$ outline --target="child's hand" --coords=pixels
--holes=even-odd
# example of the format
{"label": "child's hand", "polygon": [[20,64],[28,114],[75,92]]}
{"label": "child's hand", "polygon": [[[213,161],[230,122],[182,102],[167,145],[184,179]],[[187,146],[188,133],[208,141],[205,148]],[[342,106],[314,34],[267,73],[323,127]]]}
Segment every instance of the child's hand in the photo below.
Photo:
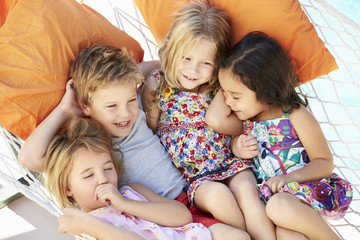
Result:
{"label": "child's hand", "polygon": [[100,185],[96,188],[95,195],[95,200],[99,200],[105,205],[110,205],[110,204],[116,209],[119,211],[123,211],[121,209],[123,204],[122,203],[126,200],[119,191],[113,184],[107,183],[109,184],[104,184]]}
{"label": "child's hand", "polygon": [[59,216],[58,219],[59,226],[58,231],[62,233],[69,233],[73,235],[77,235],[86,232],[86,227],[88,220],[92,218],[92,216],[78,209],[70,208],[65,208],[64,211],[64,215]]}
{"label": "child's hand", "polygon": [[257,156],[259,154],[258,145],[256,138],[251,134],[247,135],[241,134],[237,139],[236,146],[237,144],[238,154],[239,156],[237,157],[248,159],[250,159]]}
{"label": "child's hand", "polygon": [[75,97],[75,93],[73,87],[73,80],[71,79],[67,82],[66,86],[66,90],[65,93],[60,102],[58,106],[63,112],[69,115],[78,115],[78,116],[82,115],[81,109],[80,108],[77,102]]}
{"label": "child's hand", "polygon": [[273,194],[277,192],[286,184],[291,182],[295,182],[296,180],[290,177],[292,176],[288,175],[280,175],[282,176],[278,176],[272,177],[264,183],[269,187],[269,188]]}

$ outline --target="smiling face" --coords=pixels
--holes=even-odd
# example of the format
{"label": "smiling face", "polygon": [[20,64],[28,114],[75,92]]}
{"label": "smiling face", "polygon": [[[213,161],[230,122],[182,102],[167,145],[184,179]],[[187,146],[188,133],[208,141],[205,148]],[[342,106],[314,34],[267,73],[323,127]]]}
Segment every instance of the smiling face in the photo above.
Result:
{"label": "smiling face", "polygon": [[73,197],[76,202],[84,211],[88,212],[104,206],[106,206],[98,200],[95,200],[95,191],[98,185],[109,183],[117,187],[118,177],[113,163],[109,153],[96,153],[85,148],[82,148],[77,151],[73,165],[68,178],[67,195]]}
{"label": "smiling face", "polygon": [[139,111],[136,83],[131,82],[129,83],[124,83],[114,82],[105,88],[101,88],[95,91],[92,97],[91,104],[82,107],[84,113],[101,124],[112,136],[119,137],[124,137],[128,136],[137,118]]}
{"label": "smiling face", "polygon": [[240,120],[248,120],[246,119],[255,120],[262,120],[263,117],[269,114],[270,110],[269,106],[257,100],[255,92],[251,90],[247,87],[232,73],[231,68],[226,69],[220,69],[219,74],[219,81],[225,97],[226,103]]}
{"label": "smiling face", "polygon": [[199,86],[205,83],[209,82],[213,74],[215,67],[215,62],[216,46],[209,40],[203,37],[183,58],[178,69],[177,78],[184,90],[191,91],[197,91]]}

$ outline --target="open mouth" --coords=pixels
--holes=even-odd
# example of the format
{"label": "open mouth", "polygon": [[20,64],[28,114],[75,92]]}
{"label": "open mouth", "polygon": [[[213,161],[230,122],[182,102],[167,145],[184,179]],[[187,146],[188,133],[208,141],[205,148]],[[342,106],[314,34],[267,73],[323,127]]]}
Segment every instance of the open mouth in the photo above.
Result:
{"label": "open mouth", "polygon": [[187,80],[194,81],[198,80],[198,78],[194,78],[188,77],[188,76],[183,74],[183,75]]}
{"label": "open mouth", "polygon": [[130,121],[128,121],[124,122],[114,123],[115,126],[120,127],[125,127],[129,125],[130,123]]}

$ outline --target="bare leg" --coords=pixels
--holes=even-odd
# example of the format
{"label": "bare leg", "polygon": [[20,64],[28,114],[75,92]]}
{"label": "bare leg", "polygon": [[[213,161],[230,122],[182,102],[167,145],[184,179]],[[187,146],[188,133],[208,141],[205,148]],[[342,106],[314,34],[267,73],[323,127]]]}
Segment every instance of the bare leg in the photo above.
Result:
{"label": "bare leg", "polygon": [[235,240],[250,240],[250,236],[244,231],[237,228],[232,227],[228,225],[221,223],[217,223],[212,225],[208,228],[210,230],[212,237],[213,240],[226,240],[230,239]]}
{"label": "bare leg", "polygon": [[212,214],[214,218],[224,223],[229,225],[240,229],[246,231],[245,223],[243,215],[239,207],[233,194],[230,190],[225,184],[218,182],[205,182],[199,186],[195,194],[194,201],[198,208],[204,212]]}
{"label": "bare leg", "polygon": [[298,232],[297,232],[287,229],[279,227],[276,227],[276,232],[277,240],[289,240],[287,239],[296,240],[309,240],[306,236]]}
{"label": "bare leg", "polygon": [[319,214],[312,208],[308,205],[304,203],[297,197],[289,193],[277,193],[271,197],[267,204],[266,208],[266,212],[269,217],[277,226],[304,234],[309,240],[338,240],[340,239],[336,234]]}
{"label": "bare leg", "polygon": [[249,234],[253,240],[276,240],[275,227],[272,221],[267,217],[265,207],[265,203],[259,198],[259,194],[255,184],[257,183],[253,172],[249,169],[238,173],[228,180],[228,184],[229,188],[233,193],[237,201],[244,216],[246,224],[247,230]]}

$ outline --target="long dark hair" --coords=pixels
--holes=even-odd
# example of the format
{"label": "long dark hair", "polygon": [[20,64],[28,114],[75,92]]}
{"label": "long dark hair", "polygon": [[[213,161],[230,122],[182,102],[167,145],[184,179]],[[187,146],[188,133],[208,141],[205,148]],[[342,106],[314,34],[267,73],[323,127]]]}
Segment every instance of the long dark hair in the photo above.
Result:
{"label": "long dark hair", "polygon": [[271,106],[282,108],[284,112],[290,112],[294,109],[298,108],[302,105],[307,106],[308,103],[306,97],[303,100],[294,89],[299,83],[299,79],[294,72],[289,58],[284,50],[276,40],[261,32],[250,32],[230,50],[220,63],[220,68],[226,69],[231,68],[234,75],[239,77],[240,81],[251,90],[255,92],[258,100]]}

